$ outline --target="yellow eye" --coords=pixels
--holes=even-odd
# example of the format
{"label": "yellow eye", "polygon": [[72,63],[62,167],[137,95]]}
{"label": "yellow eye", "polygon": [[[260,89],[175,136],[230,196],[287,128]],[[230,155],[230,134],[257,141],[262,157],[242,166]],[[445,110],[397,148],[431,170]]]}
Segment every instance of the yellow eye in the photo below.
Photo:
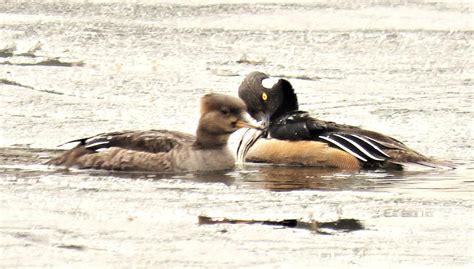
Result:
{"label": "yellow eye", "polygon": [[262,92],[262,97],[261,97],[263,101],[266,101],[268,98],[267,94],[264,92],[263,94]]}

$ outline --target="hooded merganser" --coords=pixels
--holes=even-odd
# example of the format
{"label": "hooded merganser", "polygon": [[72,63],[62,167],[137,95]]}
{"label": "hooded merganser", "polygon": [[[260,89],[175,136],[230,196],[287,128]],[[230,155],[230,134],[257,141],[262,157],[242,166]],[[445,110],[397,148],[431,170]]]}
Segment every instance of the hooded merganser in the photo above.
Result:
{"label": "hooded merganser", "polygon": [[258,120],[263,120],[267,131],[260,132],[245,142],[240,143],[237,154],[248,162],[255,162],[308,165],[346,169],[370,169],[385,168],[402,169],[403,165],[411,163],[429,167],[450,166],[450,164],[446,164],[425,156],[409,148],[401,142],[393,138],[377,132],[362,129],[358,127],[320,120],[310,116],[307,112],[298,110],[298,104],[297,97],[291,84],[286,79],[280,79],[270,87],[263,86],[264,80],[270,77],[260,72],[252,72],[244,79],[239,88],[239,97],[244,100],[251,116]]}
{"label": "hooded merganser", "polygon": [[253,124],[247,112],[245,103],[237,97],[213,93],[205,95],[201,98],[201,114],[198,127],[195,136],[179,132],[163,130],[129,131],[105,133],[90,137],[71,141],[66,143],[79,142],[77,146],[50,160],[47,164],[62,165],[69,167],[73,166],[83,169],[95,169],[160,172],[193,172],[223,170],[232,169],[235,164],[234,155],[227,149],[227,142],[230,135],[239,128],[260,128],[255,124]]}

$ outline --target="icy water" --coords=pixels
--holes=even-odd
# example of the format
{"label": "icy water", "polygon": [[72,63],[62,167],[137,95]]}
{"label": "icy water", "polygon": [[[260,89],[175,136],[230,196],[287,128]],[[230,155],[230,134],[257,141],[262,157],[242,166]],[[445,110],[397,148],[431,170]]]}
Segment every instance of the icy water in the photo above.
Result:
{"label": "icy water", "polygon": [[[469,1],[330,1],[189,1],[174,5],[163,1],[44,1],[0,0],[0,267],[94,267],[115,268],[144,267],[207,267],[230,268],[253,267],[376,267],[389,264],[393,267],[472,267],[474,258],[474,213],[473,209],[474,165],[473,143],[474,5]],[[163,128],[191,132],[196,128],[199,96],[211,91],[236,95],[239,84],[245,75],[256,70],[290,79],[298,93],[302,108],[323,119],[361,126],[394,136],[420,152],[454,162],[459,169],[397,172],[378,171],[353,173],[297,167],[244,165],[229,173],[194,175],[162,175],[92,171],[65,171],[40,165],[58,152],[57,145],[69,140],[112,130]],[[342,218],[354,218],[363,222],[364,230],[323,235],[309,230],[242,224],[198,225],[199,215],[230,219],[330,221]]]}

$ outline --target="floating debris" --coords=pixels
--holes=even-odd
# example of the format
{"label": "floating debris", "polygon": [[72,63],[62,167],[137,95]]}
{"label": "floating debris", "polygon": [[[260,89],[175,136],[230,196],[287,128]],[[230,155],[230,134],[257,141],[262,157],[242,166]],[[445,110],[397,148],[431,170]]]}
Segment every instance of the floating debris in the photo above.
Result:
{"label": "floating debris", "polygon": [[258,224],[265,225],[278,226],[292,228],[304,229],[312,231],[321,234],[332,234],[329,230],[344,232],[350,232],[359,230],[363,230],[364,228],[360,221],[355,219],[339,219],[335,221],[325,222],[314,221],[308,222],[303,221],[295,219],[285,219],[280,221],[266,220],[245,220],[239,219],[217,218],[213,218],[206,216],[198,216],[198,221],[199,225],[203,225],[220,224],[224,223],[227,224]]}
{"label": "floating debris", "polygon": [[0,49],[0,57],[1,57],[5,58],[14,56],[14,52],[16,49],[16,45],[14,44],[11,45],[4,48]]}
{"label": "floating debris", "polygon": [[21,84],[17,82],[5,79],[0,79],[0,84],[15,86],[27,88],[31,89],[35,89],[33,87],[26,85]]}
{"label": "floating debris", "polygon": [[39,41],[38,42],[27,50],[27,52],[18,54],[19,56],[36,57],[37,57],[36,52],[42,49],[43,43]]}
{"label": "floating debris", "polygon": [[211,69],[211,73],[218,76],[230,77],[239,76],[238,72],[232,70],[226,69]]}
{"label": "floating debris", "polygon": [[7,65],[28,66],[52,66],[67,67],[84,66],[84,62],[80,61],[70,62],[62,61],[56,58],[50,58],[52,59],[48,59],[37,62],[26,62],[14,63],[9,61],[1,62],[0,63],[0,64]]}
{"label": "floating debris", "polygon": [[18,49],[16,44],[12,44],[0,49],[0,57],[6,58],[11,57],[19,56],[36,58],[37,57],[42,57],[35,54],[37,51],[41,50],[41,49],[43,45],[44,44],[39,41],[36,43],[25,52],[18,52]]}
{"label": "floating debris", "polygon": [[72,245],[56,245],[55,247],[59,248],[68,249],[74,250],[81,251],[85,250],[85,247],[80,245],[74,245],[70,244]]}
{"label": "floating debris", "polygon": [[241,64],[257,65],[261,65],[265,63],[266,62],[265,58],[257,59],[249,59],[249,57],[245,54],[243,54],[236,62],[236,63]]}
{"label": "floating debris", "polygon": [[58,95],[62,95],[65,93],[49,90],[45,90],[37,89],[31,86],[25,85],[11,80],[5,79],[0,79],[0,84],[8,85],[13,86],[21,87],[38,91],[46,93],[56,94]]}
{"label": "floating debris", "polygon": [[[15,58],[15,61],[6,61],[0,62],[0,64],[6,65],[29,66],[54,66],[67,67],[84,66],[84,61],[68,61],[60,60],[60,57],[52,57],[37,55],[36,53],[41,50],[43,44],[39,41],[34,45],[24,52],[18,52],[17,44],[12,44],[0,49],[0,58]],[[27,59],[26,63],[24,57],[29,58],[39,59],[30,63],[31,59]]]}

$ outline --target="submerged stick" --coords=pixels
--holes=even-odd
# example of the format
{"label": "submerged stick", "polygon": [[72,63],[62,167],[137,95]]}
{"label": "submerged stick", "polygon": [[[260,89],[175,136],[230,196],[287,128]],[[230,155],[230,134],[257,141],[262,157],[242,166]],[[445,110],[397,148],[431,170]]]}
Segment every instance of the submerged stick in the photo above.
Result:
{"label": "submerged stick", "polygon": [[48,59],[37,62],[29,63],[30,62],[24,63],[16,63],[8,61],[0,62],[1,65],[7,65],[26,66],[46,66],[67,67],[76,67],[76,66],[80,67],[84,66],[84,62],[80,61],[72,62],[62,61],[56,58],[51,58],[53,59]]}
{"label": "submerged stick", "polygon": [[24,85],[14,81],[6,79],[0,79],[0,84],[3,84],[12,86],[16,86],[30,89],[34,89],[33,87],[26,85]]}
{"label": "submerged stick", "polygon": [[223,224],[256,224],[278,226],[292,228],[296,228],[309,230],[314,231],[318,233],[325,234],[331,234],[320,229],[328,229],[345,232],[348,232],[365,229],[364,228],[360,221],[355,219],[341,219],[334,221],[326,222],[322,222],[316,221],[306,222],[295,219],[285,219],[280,221],[266,220],[245,220],[239,219],[217,218],[213,218],[206,216],[198,216],[198,221],[199,225]]}

